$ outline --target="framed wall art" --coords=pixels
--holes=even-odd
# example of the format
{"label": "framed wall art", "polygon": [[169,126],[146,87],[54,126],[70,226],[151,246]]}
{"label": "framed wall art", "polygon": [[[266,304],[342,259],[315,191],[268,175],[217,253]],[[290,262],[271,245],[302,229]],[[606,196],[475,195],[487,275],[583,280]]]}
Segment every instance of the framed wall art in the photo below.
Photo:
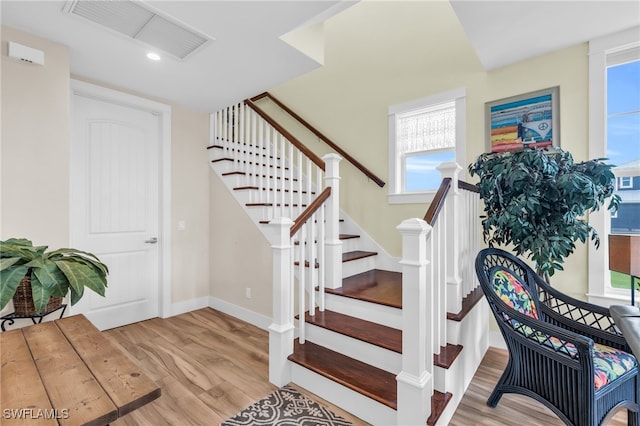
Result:
{"label": "framed wall art", "polygon": [[559,147],[559,86],[485,103],[485,110],[486,148],[488,152],[501,152],[518,150],[526,146],[543,148],[553,146]]}

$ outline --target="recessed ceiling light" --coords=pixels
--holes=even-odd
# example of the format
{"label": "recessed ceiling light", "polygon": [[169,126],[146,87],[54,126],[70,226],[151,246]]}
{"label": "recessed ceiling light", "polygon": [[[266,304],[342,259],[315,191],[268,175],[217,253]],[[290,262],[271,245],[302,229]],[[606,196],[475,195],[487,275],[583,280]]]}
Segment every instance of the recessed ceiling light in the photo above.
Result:
{"label": "recessed ceiling light", "polygon": [[147,56],[147,58],[154,61],[158,61],[161,59],[160,55],[154,52],[148,52],[146,56]]}

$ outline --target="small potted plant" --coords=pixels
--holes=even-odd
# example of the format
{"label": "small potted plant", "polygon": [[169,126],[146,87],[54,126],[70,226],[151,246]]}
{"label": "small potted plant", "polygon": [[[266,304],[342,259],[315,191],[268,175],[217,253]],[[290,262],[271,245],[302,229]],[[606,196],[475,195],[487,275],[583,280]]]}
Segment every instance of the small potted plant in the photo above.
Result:
{"label": "small potted plant", "polygon": [[15,314],[25,316],[52,311],[61,305],[62,299],[70,291],[72,305],[79,301],[87,287],[103,297],[107,284],[108,268],[93,254],[74,249],[64,248],[47,252],[47,246],[34,246],[30,240],[13,238],[0,242],[0,311],[13,298]]}
{"label": "small potted plant", "polygon": [[613,194],[615,187],[615,177],[609,165],[598,159],[575,163],[570,153],[557,148],[546,150],[531,147],[519,151],[500,153],[486,153],[479,156],[474,164],[469,165],[469,173],[480,177],[479,190],[486,214],[482,222],[484,239],[490,246],[512,244],[517,255],[526,254],[535,262],[538,273],[548,279],[557,270],[562,270],[563,260],[574,251],[577,241],[585,242],[590,238],[598,248],[600,239],[596,231],[584,217],[586,213],[598,210],[610,199],[606,209],[616,212],[620,200],[619,196]]}

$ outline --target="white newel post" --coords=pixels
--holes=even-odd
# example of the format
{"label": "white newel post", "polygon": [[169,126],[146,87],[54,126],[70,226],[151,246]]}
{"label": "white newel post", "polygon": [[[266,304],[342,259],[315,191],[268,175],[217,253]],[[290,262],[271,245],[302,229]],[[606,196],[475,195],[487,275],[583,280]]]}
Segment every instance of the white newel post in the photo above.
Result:
{"label": "white newel post", "polygon": [[459,174],[463,167],[454,162],[447,162],[440,165],[437,169],[441,174],[442,178],[451,178],[451,188],[446,200],[448,214],[448,218],[445,231],[445,238],[447,242],[446,253],[446,280],[447,284],[446,295],[446,312],[458,313],[462,308],[462,299],[465,295],[462,292],[462,281],[460,271],[460,267],[461,245],[460,240],[462,237],[460,231],[462,227],[460,211],[462,207],[460,191],[458,187]]}
{"label": "white newel post", "polygon": [[291,374],[287,358],[293,351],[294,329],[292,307],[293,288],[292,284],[291,265],[293,264],[290,231],[293,221],[288,218],[276,218],[268,224],[269,239],[272,243],[273,257],[273,321],[269,328],[269,381],[278,387],[283,386],[291,381]]}
{"label": "white newel post", "polygon": [[433,363],[426,360],[432,360],[433,334],[431,319],[427,315],[432,311],[433,299],[433,288],[428,278],[431,273],[431,266],[427,259],[427,244],[432,244],[431,233],[432,227],[420,219],[414,218],[403,221],[397,228],[402,235],[402,294],[402,370],[397,377],[397,425],[424,425],[431,412],[431,396],[433,392]]}
{"label": "white newel post", "polygon": [[325,288],[337,288],[342,286],[342,243],[339,237],[339,183],[340,179],[339,172],[339,163],[342,159],[339,155],[332,153],[322,157],[325,163],[325,187],[331,187],[331,195],[326,202],[326,214],[325,249],[326,271],[325,275],[326,283]]}

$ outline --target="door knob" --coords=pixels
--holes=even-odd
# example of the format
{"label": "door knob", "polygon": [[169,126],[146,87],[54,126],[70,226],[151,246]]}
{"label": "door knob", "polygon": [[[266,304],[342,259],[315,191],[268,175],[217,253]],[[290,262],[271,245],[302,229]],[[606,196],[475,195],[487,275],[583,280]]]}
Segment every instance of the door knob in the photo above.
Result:
{"label": "door knob", "polygon": [[148,244],[156,244],[158,241],[157,237],[153,237],[148,240],[143,241]]}

